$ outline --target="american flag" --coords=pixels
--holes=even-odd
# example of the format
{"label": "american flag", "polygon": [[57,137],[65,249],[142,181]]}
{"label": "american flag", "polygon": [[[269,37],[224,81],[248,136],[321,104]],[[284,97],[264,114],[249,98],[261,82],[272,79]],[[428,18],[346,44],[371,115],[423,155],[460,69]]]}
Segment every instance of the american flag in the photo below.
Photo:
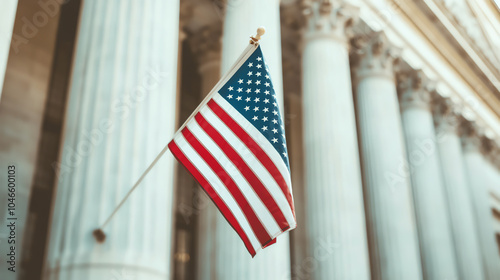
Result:
{"label": "american flag", "polygon": [[271,77],[260,46],[250,44],[229,72],[219,82],[184,125],[179,130],[169,144],[169,148],[176,158],[192,175],[211,198],[225,218],[241,238],[252,257],[261,249],[275,242],[277,236],[296,227],[296,223],[284,127]]}

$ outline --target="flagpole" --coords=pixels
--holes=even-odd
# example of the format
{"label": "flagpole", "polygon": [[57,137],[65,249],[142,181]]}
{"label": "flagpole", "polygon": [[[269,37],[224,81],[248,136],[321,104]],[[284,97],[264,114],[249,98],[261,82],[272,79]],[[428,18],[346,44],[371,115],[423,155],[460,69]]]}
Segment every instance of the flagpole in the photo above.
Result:
{"label": "flagpole", "polygon": [[[95,229],[92,233],[94,237],[98,243],[102,243],[106,240],[106,235],[103,229],[110,221],[126,201],[134,190],[137,188],[145,177],[156,164],[159,160],[169,149],[167,144],[143,173],[124,197],[105,221],[99,228]],[[193,112],[190,116],[177,131],[174,135],[173,138],[177,135],[194,116],[198,112],[200,108],[208,102],[213,94],[215,93],[222,82],[226,82],[228,76],[232,75],[231,71],[223,77],[226,77],[220,80],[216,85]],[[259,41],[265,33],[265,28],[260,26],[257,30],[257,35],[250,37],[250,44],[255,48],[259,45]],[[242,59],[246,59],[246,55],[250,49],[248,47],[237,60],[235,64],[231,70],[233,70],[240,63]]]}
{"label": "flagpole", "polygon": [[103,229],[122,206],[131,194],[139,185],[145,177],[159,160],[165,153],[168,149],[168,143],[157,156],[149,166],[142,174],[141,176],[135,183],[125,196],[116,207],[110,215],[101,226],[97,229],[93,231],[93,234],[96,240],[100,243],[104,242],[106,237],[105,233],[104,233]]}

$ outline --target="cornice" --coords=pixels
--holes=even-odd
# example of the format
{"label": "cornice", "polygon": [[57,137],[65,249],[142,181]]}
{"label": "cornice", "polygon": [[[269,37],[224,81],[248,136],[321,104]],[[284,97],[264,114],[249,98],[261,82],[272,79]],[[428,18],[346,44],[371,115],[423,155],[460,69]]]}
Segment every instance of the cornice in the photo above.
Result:
{"label": "cornice", "polygon": [[[391,40],[405,46],[405,55],[403,59],[411,58],[410,62],[426,69],[438,83],[437,93],[444,96],[456,97],[457,101],[463,105],[463,114],[468,115],[468,119],[474,119],[491,126],[497,136],[499,135],[500,111],[500,98],[496,97],[498,92],[484,73],[466,58],[467,54],[458,50],[453,38],[448,37],[438,26],[439,18],[431,18],[417,5],[425,0],[408,1],[392,0],[383,0],[384,4],[396,11],[391,17],[384,17],[381,13],[383,5],[374,3],[370,0],[360,0],[363,4],[364,10],[361,11],[361,23],[372,20],[371,26],[384,25],[384,30],[391,34]],[[424,45],[427,52],[432,52],[432,58],[424,56],[418,48]],[[412,29],[413,36],[409,37],[404,33],[406,29]],[[397,24],[403,24],[404,28],[390,23],[389,21],[397,22]],[[457,78],[461,80],[459,84],[456,84]],[[412,40],[417,40],[415,46]],[[435,65],[434,59],[439,59]],[[476,110],[480,107],[481,111]],[[445,68],[447,72],[443,72]]]}
{"label": "cornice", "polygon": [[500,81],[463,36],[454,25],[432,1],[426,0],[405,1],[385,0],[393,3],[398,6],[407,20],[413,24],[435,49],[461,77],[471,88],[476,90],[476,93],[495,114],[500,118]]}
{"label": "cornice", "polygon": [[475,50],[489,68],[496,72],[496,77],[500,77],[500,57],[494,53],[494,46],[490,46],[489,42],[484,29],[481,25],[481,19],[478,18],[479,7],[472,5],[476,4],[466,0],[436,0],[435,3],[443,14],[451,21],[455,23],[455,27]]}

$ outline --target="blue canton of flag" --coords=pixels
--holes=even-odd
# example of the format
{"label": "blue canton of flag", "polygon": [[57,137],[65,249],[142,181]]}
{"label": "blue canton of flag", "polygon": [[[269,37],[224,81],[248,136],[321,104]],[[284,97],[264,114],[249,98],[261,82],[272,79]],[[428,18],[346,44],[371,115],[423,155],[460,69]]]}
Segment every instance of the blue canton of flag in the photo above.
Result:
{"label": "blue canton of flag", "polygon": [[270,75],[268,66],[266,63],[260,46],[258,46],[254,53],[250,56],[238,71],[234,75],[219,91],[223,98],[227,100],[230,104],[262,133],[275,148],[281,156],[288,169],[289,169],[289,164],[284,127],[276,95]]}

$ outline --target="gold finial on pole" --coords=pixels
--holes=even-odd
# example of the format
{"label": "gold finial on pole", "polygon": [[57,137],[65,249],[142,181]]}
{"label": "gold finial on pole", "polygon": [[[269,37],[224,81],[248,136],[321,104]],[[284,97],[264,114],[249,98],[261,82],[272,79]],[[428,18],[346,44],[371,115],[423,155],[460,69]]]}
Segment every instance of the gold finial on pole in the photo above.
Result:
{"label": "gold finial on pole", "polygon": [[251,38],[250,43],[256,45],[256,47],[259,43],[259,41],[261,38],[265,33],[265,28],[262,26],[257,29],[257,35],[255,36],[249,37]]}

